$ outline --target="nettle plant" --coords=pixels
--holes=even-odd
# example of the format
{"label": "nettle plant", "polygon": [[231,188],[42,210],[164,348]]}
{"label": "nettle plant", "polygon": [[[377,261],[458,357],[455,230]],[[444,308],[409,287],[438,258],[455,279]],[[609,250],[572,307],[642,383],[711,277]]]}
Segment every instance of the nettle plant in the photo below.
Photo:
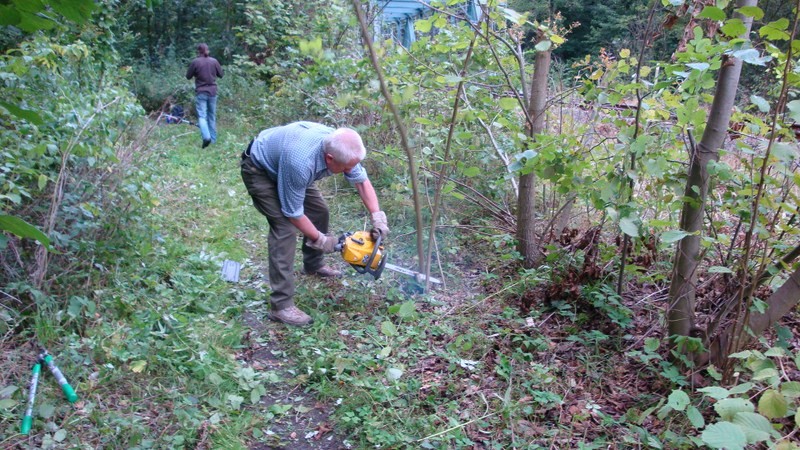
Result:
{"label": "nettle plant", "polygon": [[[684,389],[674,389],[657,413],[659,419],[685,419],[696,434],[688,437],[693,443],[718,449],[737,450],[756,444],[766,444],[772,448],[784,450],[800,448],[792,439],[800,424],[800,382],[791,380],[791,376],[800,366],[800,355],[779,347],[771,347],[767,351],[749,350],[730,355],[738,361],[737,373],[739,382],[728,388],[713,385],[696,390],[703,395],[694,399]],[[723,377],[712,366],[707,372],[718,381]],[[710,411],[714,413],[705,415],[700,411]]]}

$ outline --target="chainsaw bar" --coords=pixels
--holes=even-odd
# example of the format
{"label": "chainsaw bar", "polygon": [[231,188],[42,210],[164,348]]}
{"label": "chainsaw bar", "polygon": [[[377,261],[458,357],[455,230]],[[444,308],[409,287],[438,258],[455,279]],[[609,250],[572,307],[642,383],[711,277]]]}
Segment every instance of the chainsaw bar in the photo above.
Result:
{"label": "chainsaw bar", "polygon": [[[417,278],[422,281],[425,281],[426,278],[424,274],[389,263],[385,263],[384,268]],[[430,276],[429,281],[434,284],[442,284],[441,280]]]}

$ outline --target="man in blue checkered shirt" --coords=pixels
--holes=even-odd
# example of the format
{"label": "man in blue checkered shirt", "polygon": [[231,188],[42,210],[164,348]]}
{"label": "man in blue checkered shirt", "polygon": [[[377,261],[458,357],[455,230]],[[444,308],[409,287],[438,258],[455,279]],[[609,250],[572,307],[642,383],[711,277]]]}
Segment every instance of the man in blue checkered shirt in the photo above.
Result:
{"label": "man in blue checkered shirt", "polygon": [[315,184],[317,180],[340,172],[355,187],[371,217],[373,227],[387,237],[389,232],[386,215],[380,208],[376,193],[361,163],[367,153],[358,132],[348,128],[334,129],[314,122],[297,122],[264,130],[252,141],[242,155],[241,172],[243,180],[257,210],[267,217],[270,228],[268,240],[269,262],[269,279],[271,287],[271,310],[267,317],[273,320],[296,326],[311,324],[312,318],[294,305],[293,296],[295,291],[293,267],[297,229],[303,234],[303,265],[306,273],[324,277],[341,276],[340,272],[324,264],[323,254],[334,252],[337,238],[328,234],[329,212],[327,204]]}

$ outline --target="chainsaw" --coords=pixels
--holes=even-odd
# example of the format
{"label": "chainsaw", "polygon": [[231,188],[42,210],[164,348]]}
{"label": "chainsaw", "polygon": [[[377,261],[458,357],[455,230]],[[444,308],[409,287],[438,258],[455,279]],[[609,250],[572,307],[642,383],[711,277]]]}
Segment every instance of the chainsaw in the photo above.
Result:
{"label": "chainsaw", "polygon": [[[366,273],[372,275],[375,280],[379,279],[384,269],[388,269],[414,277],[425,282],[425,275],[402,267],[387,263],[387,258],[382,241],[382,234],[377,230],[370,231],[345,232],[339,239],[335,249],[341,252],[343,260],[349,264],[360,274]],[[438,278],[429,277],[430,282],[436,284],[442,284]]]}

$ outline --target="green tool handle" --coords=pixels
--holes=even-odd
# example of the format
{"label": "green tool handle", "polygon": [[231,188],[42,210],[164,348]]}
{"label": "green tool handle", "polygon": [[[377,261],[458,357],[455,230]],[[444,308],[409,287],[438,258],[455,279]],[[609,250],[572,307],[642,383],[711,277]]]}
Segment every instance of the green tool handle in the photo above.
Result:
{"label": "green tool handle", "polygon": [[33,409],[39,376],[41,369],[41,364],[37,362],[32,369],[32,376],[29,388],[28,405],[24,416],[22,422],[20,433],[26,436],[30,431],[32,426],[33,416],[32,418]]}
{"label": "green tool handle", "polygon": [[47,364],[48,368],[57,380],[61,386],[64,394],[69,402],[73,403],[77,401],[78,397],[75,391],[72,387],[59,369],[54,363],[51,355],[48,355],[43,358],[43,361]]}

